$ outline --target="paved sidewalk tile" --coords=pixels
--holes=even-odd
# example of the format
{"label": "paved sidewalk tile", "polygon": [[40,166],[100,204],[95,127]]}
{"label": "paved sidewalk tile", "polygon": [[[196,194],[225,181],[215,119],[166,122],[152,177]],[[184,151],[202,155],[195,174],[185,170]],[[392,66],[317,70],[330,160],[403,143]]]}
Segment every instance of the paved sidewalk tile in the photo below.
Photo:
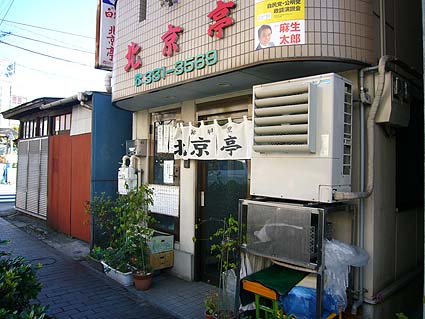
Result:
{"label": "paved sidewalk tile", "polygon": [[44,305],[51,305],[47,314],[54,315],[59,319],[90,318],[117,318],[170,319],[174,319],[175,317],[151,305],[145,300],[138,298],[116,283],[80,264],[76,261],[64,255],[22,231],[0,217],[0,239],[10,239],[7,249],[13,251],[13,255],[21,255],[34,264],[41,263],[44,267],[38,271],[37,276],[43,284],[43,288],[39,295],[39,301]]}

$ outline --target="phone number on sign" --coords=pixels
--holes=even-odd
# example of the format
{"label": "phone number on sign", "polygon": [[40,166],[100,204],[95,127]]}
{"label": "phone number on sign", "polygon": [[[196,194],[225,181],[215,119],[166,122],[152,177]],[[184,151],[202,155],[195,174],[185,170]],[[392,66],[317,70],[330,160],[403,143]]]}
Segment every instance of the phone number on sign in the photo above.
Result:
{"label": "phone number on sign", "polygon": [[211,50],[204,54],[200,54],[194,57],[190,57],[182,61],[177,61],[174,65],[173,69],[168,69],[164,66],[147,72],[143,74],[141,73],[136,74],[134,78],[134,84],[137,88],[143,84],[149,84],[160,81],[161,79],[165,79],[168,74],[174,74],[178,76],[187,73],[191,72],[195,70],[201,70],[207,66],[211,66],[217,64],[217,50]]}

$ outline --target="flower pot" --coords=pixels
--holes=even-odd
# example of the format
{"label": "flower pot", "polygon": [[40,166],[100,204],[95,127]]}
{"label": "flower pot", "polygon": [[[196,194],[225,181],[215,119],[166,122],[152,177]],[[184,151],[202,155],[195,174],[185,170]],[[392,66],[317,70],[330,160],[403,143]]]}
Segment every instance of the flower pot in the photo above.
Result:
{"label": "flower pot", "polygon": [[133,284],[133,276],[132,272],[128,272],[124,273],[117,270],[111,267],[104,262],[102,260],[102,266],[103,264],[105,274],[112,279],[118,282],[124,286],[129,286]]}
{"label": "flower pot", "polygon": [[104,272],[103,265],[100,260],[96,259],[93,257],[89,255],[86,256],[86,261],[88,262],[89,266],[96,270],[100,272]]}
{"label": "flower pot", "polygon": [[135,288],[138,290],[148,290],[150,287],[152,283],[152,279],[153,277],[152,273],[145,274],[141,274],[136,272],[134,274],[133,272],[133,277]]}
{"label": "flower pot", "polygon": [[205,315],[205,319],[216,319],[217,317],[213,314],[208,314],[206,310],[204,313]]}

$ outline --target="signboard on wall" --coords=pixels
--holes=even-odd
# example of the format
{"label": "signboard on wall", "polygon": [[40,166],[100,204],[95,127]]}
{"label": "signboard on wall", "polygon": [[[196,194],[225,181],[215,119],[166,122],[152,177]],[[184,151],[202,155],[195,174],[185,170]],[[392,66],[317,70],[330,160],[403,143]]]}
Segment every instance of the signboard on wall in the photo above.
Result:
{"label": "signboard on wall", "polygon": [[115,16],[116,18],[115,6],[116,0],[99,0],[97,19],[96,46],[96,58],[95,67],[99,69],[108,70],[112,70],[113,62],[114,49],[115,35]]}
{"label": "signboard on wall", "polygon": [[149,206],[149,210],[155,213],[176,217],[180,216],[179,215],[179,186],[160,185],[156,184],[150,184],[149,187],[153,192],[153,204]]}
{"label": "signboard on wall", "polygon": [[286,0],[282,1],[270,0],[256,0],[255,7],[255,46],[254,50],[259,50],[270,47],[279,46],[305,44],[305,0]]}

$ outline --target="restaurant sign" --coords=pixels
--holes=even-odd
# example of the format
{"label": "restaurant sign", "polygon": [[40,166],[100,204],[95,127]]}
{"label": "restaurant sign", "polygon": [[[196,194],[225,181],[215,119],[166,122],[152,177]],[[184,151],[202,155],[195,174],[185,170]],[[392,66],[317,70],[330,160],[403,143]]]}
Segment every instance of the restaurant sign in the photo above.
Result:
{"label": "restaurant sign", "polygon": [[174,159],[219,160],[242,159],[250,159],[252,146],[252,122],[245,117],[241,123],[236,123],[229,119],[224,125],[219,125],[217,121],[207,125],[201,121],[199,126],[195,126],[190,123],[187,125],[180,124],[176,126],[172,125],[159,125],[157,129],[157,153],[169,153],[174,154]]}

